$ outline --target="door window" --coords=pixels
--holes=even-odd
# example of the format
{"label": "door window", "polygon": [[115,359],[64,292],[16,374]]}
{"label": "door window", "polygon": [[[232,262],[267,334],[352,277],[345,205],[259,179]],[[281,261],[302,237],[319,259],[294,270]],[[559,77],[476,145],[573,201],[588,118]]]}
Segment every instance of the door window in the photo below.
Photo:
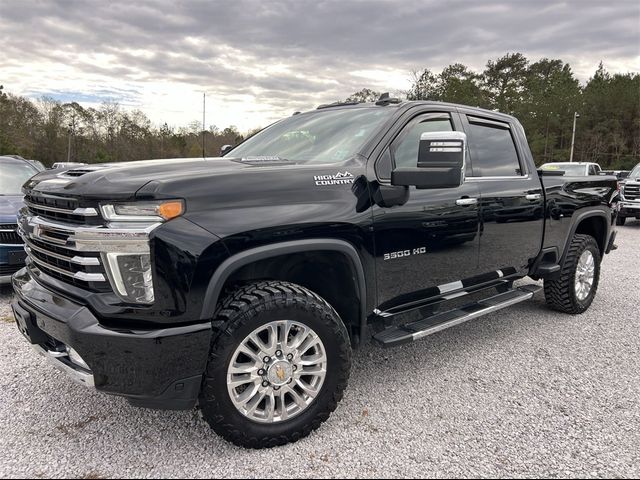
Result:
{"label": "door window", "polygon": [[420,138],[422,134],[428,132],[449,131],[453,131],[453,127],[449,118],[423,118],[406,127],[399,137],[394,142],[391,147],[391,154],[395,167],[416,167],[418,156]]}
{"label": "door window", "polygon": [[517,151],[509,126],[498,122],[482,123],[473,121],[469,116],[469,145],[472,156],[473,168],[473,175],[477,177],[515,176],[522,176],[522,171]]}

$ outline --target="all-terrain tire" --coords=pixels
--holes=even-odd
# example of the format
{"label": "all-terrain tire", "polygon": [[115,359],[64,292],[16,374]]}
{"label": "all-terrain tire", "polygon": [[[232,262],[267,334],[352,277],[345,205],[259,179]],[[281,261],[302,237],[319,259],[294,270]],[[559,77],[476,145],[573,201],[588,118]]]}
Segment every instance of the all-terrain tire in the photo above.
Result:
{"label": "all-terrain tire", "polygon": [[[573,237],[558,279],[544,281],[544,291],[547,305],[553,309],[570,314],[580,314],[587,310],[593,301],[598,288],[600,272],[601,255],[599,247],[594,237],[584,234],[577,234]],[[576,275],[579,259],[586,250],[590,251],[593,256],[595,264],[595,274],[590,292],[586,298],[581,301],[577,296],[575,287],[576,281]]]}
{"label": "all-terrain tire", "polygon": [[[213,430],[227,440],[239,446],[258,449],[278,446],[296,441],[308,435],[325,421],[336,408],[348,383],[351,365],[351,349],[348,332],[336,311],[322,298],[304,287],[291,283],[279,281],[263,281],[243,286],[230,293],[219,305],[213,319],[214,332],[207,366],[199,399],[202,414]],[[327,373],[319,394],[307,408],[298,415],[288,420],[271,423],[262,423],[254,421],[244,415],[234,406],[227,388],[227,371],[234,352],[243,340],[257,328],[270,322],[284,319],[299,322],[311,328],[321,339],[326,350],[327,362]]]}

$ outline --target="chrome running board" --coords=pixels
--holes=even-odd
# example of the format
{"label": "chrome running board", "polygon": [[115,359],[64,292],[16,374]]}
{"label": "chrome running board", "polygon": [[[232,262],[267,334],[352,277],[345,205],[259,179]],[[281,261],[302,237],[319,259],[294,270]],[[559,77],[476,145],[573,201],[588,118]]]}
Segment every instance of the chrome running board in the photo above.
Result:
{"label": "chrome running board", "polygon": [[388,328],[373,336],[374,340],[385,347],[389,347],[409,343],[454,326],[513,305],[532,298],[542,288],[537,285],[524,285],[490,297],[457,309],[441,312],[421,320],[398,326]]}

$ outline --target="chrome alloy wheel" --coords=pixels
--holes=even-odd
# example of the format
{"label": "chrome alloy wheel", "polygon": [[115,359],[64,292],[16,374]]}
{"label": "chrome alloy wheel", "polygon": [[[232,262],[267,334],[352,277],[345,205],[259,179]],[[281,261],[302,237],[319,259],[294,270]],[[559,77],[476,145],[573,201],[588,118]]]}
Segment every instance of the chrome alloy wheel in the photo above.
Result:
{"label": "chrome alloy wheel", "polygon": [[580,257],[576,268],[575,279],[575,293],[578,300],[583,301],[588,297],[592,289],[595,277],[595,272],[596,266],[594,257],[591,251],[585,250]]}
{"label": "chrome alloy wheel", "polygon": [[288,320],[281,320],[268,323],[258,328],[245,338],[233,354],[227,372],[227,386],[229,395],[236,409],[247,418],[260,423],[273,423],[285,421],[298,415],[308,408],[321,391],[327,373],[327,357],[325,348],[320,338],[313,330],[301,323]]}

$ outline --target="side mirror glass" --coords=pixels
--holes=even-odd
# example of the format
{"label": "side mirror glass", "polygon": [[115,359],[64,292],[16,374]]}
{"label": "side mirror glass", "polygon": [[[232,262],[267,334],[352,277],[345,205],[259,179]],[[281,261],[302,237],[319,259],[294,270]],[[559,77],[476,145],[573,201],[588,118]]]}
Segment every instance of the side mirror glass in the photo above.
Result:
{"label": "side mirror glass", "polygon": [[422,189],[445,188],[454,188],[460,186],[464,181],[464,177],[466,162],[467,141],[466,134],[462,132],[444,131],[446,132],[426,132],[421,135],[416,168],[399,167],[392,171],[391,178],[392,185],[405,186],[415,186]]}
{"label": "side mirror glass", "polygon": [[221,156],[223,156],[233,148],[233,145],[226,144],[228,145],[223,145],[220,152],[221,154]]}

